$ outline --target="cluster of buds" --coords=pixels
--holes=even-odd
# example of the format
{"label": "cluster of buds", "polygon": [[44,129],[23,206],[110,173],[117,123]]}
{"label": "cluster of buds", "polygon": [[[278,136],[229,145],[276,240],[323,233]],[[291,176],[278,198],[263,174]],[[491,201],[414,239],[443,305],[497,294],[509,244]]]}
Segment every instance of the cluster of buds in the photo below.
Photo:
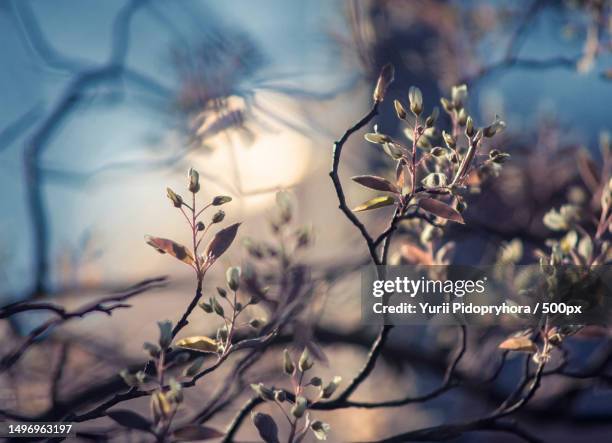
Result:
{"label": "cluster of buds", "polygon": [[[330,426],[326,423],[318,420],[311,421],[307,410],[321,400],[330,398],[335,392],[341,382],[341,376],[335,376],[326,385],[320,377],[312,376],[308,382],[304,383],[306,373],[313,368],[314,362],[306,347],[296,363],[292,358],[288,350],[284,349],[282,365],[284,374],[290,377],[294,389],[291,394],[284,390],[266,386],[262,383],[252,384],[251,388],[265,401],[272,402],[282,409],[285,416],[289,417],[284,408],[285,402],[289,404],[290,424],[294,430],[301,419],[306,419],[306,424],[302,429],[301,438],[310,429],[318,440],[325,440],[330,430]],[[305,397],[305,388],[312,388],[316,390],[316,396],[310,400]],[[258,423],[254,420],[261,433]]]}

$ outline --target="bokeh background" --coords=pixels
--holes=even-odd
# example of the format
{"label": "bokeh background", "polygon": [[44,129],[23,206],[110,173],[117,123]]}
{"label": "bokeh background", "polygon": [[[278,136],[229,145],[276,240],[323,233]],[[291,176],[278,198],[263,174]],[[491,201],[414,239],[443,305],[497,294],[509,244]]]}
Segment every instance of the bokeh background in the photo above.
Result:
{"label": "bokeh background", "polygon": [[[382,64],[393,62],[397,76],[387,96],[407,100],[408,87],[417,84],[423,91],[428,110],[456,84],[468,83],[470,112],[483,125],[502,115],[509,127],[499,145],[513,156],[499,179],[472,200],[465,227],[455,228],[449,234],[462,245],[457,259],[470,264],[491,261],[499,244],[517,237],[533,247],[543,245],[549,233],[541,222],[542,215],[580,187],[578,153],[590,152],[596,164],[602,160],[597,146],[611,128],[612,71],[609,1],[308,1],[144,1],[8,0],[0,3],[0,98],[0,304],[29,299],[50,299],[71,307],[152,276],[170,275],[169,286],[134,300],[132,309],[92,316],[57,330],[36,346],[0,382],[8,404],[29,415],[49,409],[49,370],[62,346],[69,343],[68,364],[59,391],[63,400],[145,358],[141,344],[157,337],[156,320],[176,320],[192,296],[193,278],[189,269],[154,253],[142,239],[146,233],[188,242],[188,230],[165,196],[166,185],[182,191],[188,167],[198,168],[202,178],[201,200],[223,193],[235,198],[227,208],[227,222],[243,221],[239,239],[212,272],[204,291],[222,281],[224,268],[248,260],[240,242],[247,238],[271,240],[267,223],[275,209],[275,192],[284,189],[293,193],[296,226],[312,225],[315,243],[295,259],[308,266],[318,291],[316,320],[307,321],[321,350],[321,373],[350,379],[362,362],[374,331],[359,325],[359,277],[351,271],[367,261],[367,251],[358,233],[341,215],[329,176],[332,142],[370,109],[372,87]],[[494,332],[478,331],[462,369],[467,387],[431,403],[394,409],[337,411],[321,414],[332,426],[331,442],[375,439],[399,431],[465,417],[493,406],[511,386],[515,360],[496,386],[479,387],[477,374],[494,366],[495,341],[484,340]],[[436,385],[455,340],[454,331],[441,328],[397,328],[383,362],[358,394],[361,400],[392,398],[398,393],[423,392]],[[595,388],[572,397],[566,412],[546,408],[567,386],[553,382],[523,417],[544,435],[557,441],[602,440],[609,430],[610,395]],[[345,148],[341,177],[387,170],[379,152],[357,135]],[[42,320],[43,315],[20,316],[2,325],[3,351]],[[279,365],[280,348],[265,355],[244,382],[272,378]],[[186,408],[196,410],[224,378],[222,371],[188,394]],[[401,132],[388,99],[376,123],[387,133]],[[187,333],[210,333],[218,325],[196,312]],[[222,428],[249,393],[245,391],[212,421]],[[362,188],[346,184],[349,203],[355,205],[371,195]],[[388,212],[363,217],[373,232],[382,231]],[[246,422],[238,435],[244,440],[256,438],[251,424]],[[470,435],[461,441],[490,441],[487,436]],[[580,352],[587,356],[595,347],[583,342]],[[90,426],[102,429],[110,425],[101,419]],[[134,401],[132,407],[146,409],[146,401]]]}

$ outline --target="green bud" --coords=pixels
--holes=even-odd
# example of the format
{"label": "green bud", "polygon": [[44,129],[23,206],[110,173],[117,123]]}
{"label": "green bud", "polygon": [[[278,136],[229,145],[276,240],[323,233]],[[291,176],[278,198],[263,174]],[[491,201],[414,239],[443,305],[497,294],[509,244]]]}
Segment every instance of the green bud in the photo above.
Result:
{"label": "green bud", "polygon": [[466,125],[467,121],[467,117],[468,117],[467,113],[464,108],[462,108],[457,115],[457,123],[462,127]]}
{"label": "green bud", "polygon": [[292,375],[293,374],[295,370],[295,366],[287,349],[284,349],[283,354],[283,368],[284,372],[288,375]]}
{"label": "green bud", "polygon": [[308,348],[306,347],[302,353],[298,362],[298,367],[301,372],[304,372],[308,370],[312,367],[314,363],[310,359]]}
{"label": "green bud", "polygon": [[407,118],[407,113],[401,102],[398,100],[394,100],[394,105],[396,113],[398,117],[398,118],[403,120]]}
{"label": "green bud", "polygon": [[215,313],[220,316],[223,317],[224,315],[224,310],[222,306],[217,300],[215,297],[211,298],[212,302],[212,307]]}
{"label": "green bud", "polygon": [[272,389],[268,388],[262,383],[257,383],[259,384],[252,384],[250,385],[253,390],[254,391],[264,400],[274,400],[274,397],[275,393]]}
{"label": "green bud", "polygon": [[446,113],[447,112],[449,115],[453,110],[454,109],[452,103],[447,99],[443,97],[440,100],[442,106]]}
{"label": "green bud", "polygon": [[441,157],[447,153],[448,152],[447,149],[437,146],[439,147],[435,147],[429,152],[435,157]]}
{"label": "green bud", "polygon": [[452,87],[451,92],[451,97],[454,109],[462,109],[467,101],[468,94],[467,85],[463,84],[461,85]]}
{"label": "green bud", "polygon": [[285,391],[281,390],[275,390],[274,393],[274,398],[276,401],[281,403],[285,401],[286,399],[286,395]]}
{"label": "green bud", "polygon": [[213,311],[212,305],[208,303],[204,302],[200,302],[202,303],[199,303],[199,307],[204,310],[204,312],[208,313],[212,313]]}
{"label": "green bud", "polygon": [[342,380],[343,379],[339,376],[334,376],[332,380],[325,387],[322,392],[322,396],[323,398],[327,398],[331,397],[338,387]]}
{"label": "green bud", "polygon": [[213,207],[214,206],[219,206],[227,203],[232,201],[232,197],[228,196],[215,196],[212,202]]}
{"label": "green bud", "polygon": [[329,424],[321,421],[317,420],[311,423],[310,427],[313,432],[315,436],[318,440],[327,440],[327,435],[330,431],[331,428]]}
{"label": "green bud", "polygon": [[218,301],[216,298],[213,297],[209,300],[211,300],[211,305],[213,309],[216,314],[222,317],[224,316],[224,310],[222,306]]}
{"label": "green bud", "polygon": [[190,192],[195,193],[197,193],[200,189],[199,178],[199,174],[195,169],[191,168],[188,171],[189,186],[188,187]]}
{"label": "green bud", "polygon": [[298,396],[295,401],[294,405],[291,409],[291,413],[294,417],[298,418],[302,417],[307,408],[307,401],[304,397],[300,396]]}
{"label": "green bud", "polygon": [[474,137],[475,131],[472,117],[468,116],[466,122],[466,126],[465,133],[468,138]]}
{"label": "green bud", "polygon": [[422,113],[423,109],[423,99],[421,91],[418,87],[411,86],[409,90],[409,96],[410,108],[414,115],[418,117]]}
{"label": "green bud", "polygon": [[433,128],[437,119],[439,115],[439,109],[438,107],[434,107],[431,114],[427,118],[425,122],[426,127],[429,128]]}
{"label": "green bud", "polygon": [[218,287],[216,289],[220,297],[225,298],[227,297],[227,292],[224,288]]}
{"label": "green bud", "polygon": [[157,323],[160,331],[159,344],[162,350],[167,349],[170,345],[172,341],[172,322],[168,320],[164,320],[166,321],[161,321]]}
{"label": "green bud", "polygon": [[442,135],[445,142],[450,149],[455,149],[456,145],[456,141],[454,137],[451,134],[446,132],[447,131],[443,131]]}
{"label": "green bud", "polygon": [[309,384],[313,386],[318,387],[322,385],[322,379],[319,377],[312,377],[309,383]]}
{"label": "green bud", "polygon": [[223,210],[219,210],[213,215],[212,219],[212,223],[218,223],[222,221],[225,217],[225,213]]}
{"label": "green bud", "polygon": [[197,232],[198,231],[203,231],[205,228],[205,224],[203,222],[199,221],[196,225]]}
{"label": "green bud", "polygon": [[241,267],[229,267],[226,272],[226,279],[228,287],[233,291],[237,291],[239,289],[241,272]]}
{"label": "green bud", "polygon": [[390,143],[393,141],[392,138],[387,135],[378,133],[367,133],[363,136],[368,142],[376,144],[381,144]]}
{"label": "green bud", "polygon": [[174,206],[174,207],[179,208],[183,205],[183,200],[181,196],[175,193],[172,189],[168,187],[167,190],[167,196],[172,202]]}
{"label": "green bud", "polygon": [[488,138],[492,137],[503,130],[506,126],[505,122],[500,119],[496,117],[495,121],[490,125],[484,128],[483,131],[483,135]]}

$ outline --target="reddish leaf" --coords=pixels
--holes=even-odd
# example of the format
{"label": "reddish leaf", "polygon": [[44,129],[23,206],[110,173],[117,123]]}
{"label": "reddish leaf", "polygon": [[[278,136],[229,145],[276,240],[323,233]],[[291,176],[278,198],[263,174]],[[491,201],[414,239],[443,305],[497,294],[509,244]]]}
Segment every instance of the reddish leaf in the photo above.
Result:
{"label": "reddish leaf", "polygon": [[186,247],[168,239],[161,238],[149,236],[144,236],[147,243],[161,253],[167,253],[180,260],[190,265],[194,263],[193,255]]}
{"label": "reddish leaf", "polygon": [[208,263],[211,264],[221,256],[229,247],[235,238],[238,229],[241,223],[236,223],[217,232],[215,236],[208,245],[205,252],[205,256]]}
{"label": "reddish leaf", "polygon": [[459,223],[464,224],[464,220],[459,212],[447,204],[435,199],[431,198],[426,198],[419,201],[419,206],[425,210],[441,218],[446,219]]}
{"label": "reddish leaf", "polygon": [[198,425],[187,425],[178,429],[173,432],[173,436],[176,441],[195,441],[211,439],[221,437],[224,435],[221,431],[209,427]]}
{"label": "reddish leaf", "polygon": [[393,184],[389,181],[381,177],[369,175],[358,176],[352,177],[352,180],[356,182],[365,187],[376,190],[381,191],[396,193],[400,192],[398,188]]}

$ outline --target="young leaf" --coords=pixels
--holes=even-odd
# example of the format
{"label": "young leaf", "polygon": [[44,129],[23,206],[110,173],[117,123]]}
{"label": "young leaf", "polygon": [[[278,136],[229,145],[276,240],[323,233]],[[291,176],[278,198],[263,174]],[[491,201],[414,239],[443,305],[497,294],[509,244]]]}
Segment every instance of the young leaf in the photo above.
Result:
{"label": "young leaf", "polygon": [[208,245],[205,252],[205,256],[208,263],[211,264],[221,256],[229,247],[235,238],[238,229],[241,223],[236,223],[217,232],[215,236]]}
{"label": "young leaf", "polygon": [[367,141],[371,143],[378,144],[392,143],[393,141],[391,137],[387,135],[379,133],[367,133],[363,136]]}
{"label": "young leaf", "polygon": [[354,212],[358,212],[363,211],[375,209],[391,205],[393,205],[395,201],[393,197],[389,196],[379,196],[381,197],[376,197],[365,202],[358,206],[353,209]]}
{"label": "young leaf", "polygon": [[205,440],[222,437],[224,433],[220,431],[210,427],[199,425],[187,425],[177,429],[173,433],[174,441],[194,441]]}
{"label": "young leaf", "polygon": [[450,206],[438,200],[431,198],[425,198],[419,201],[419,206],[425,210],[441,218],[447,219],[459,223],[464,224],[464,220],[460,213]]}
{"label": "young leaf", "polygon": [[396,193],[400,192],[398,188],[393,184],[389,181],[381,177],[369,175],[363,175],[359,176],[352,177],[352,180],[356,182],[365,187],[376,190],[380,191]]}
{"label": "young leaf", "polygon": [[278,427],[273,419],[270,415],[262,413],[255,413],[252,417],[253,422],[258,431],[260,436],[265,443],[279,443],[278,434]]}
{"label": "young leaf", "polygon": [[216,353],[218,344],[216,340],[213,339],[206,336],[193,336],[176,341],[176,346],[182,348],[200,352],[209,353]]}
{"label": "young leaf", "polygon": [[522,352],[526,352],[530,353],[537,352],[538,349],[536,345],[529,337],[525,336],[520,336],[518,337],[511,337],[502,342],[498,347],[500,349]]}
{"label": "young leaf", "polygon": [[107,416],[111,418],[114,421],[122,426],[133,429],[137,429],[142,431],[149,432],[151,429],[151,423],[147,419],[136,413],[129,410],[120,409],[116,410],[107,412]]}
{"label": "young leaf", "polygon": [[155,249],[162,254],[167,253],[172,256],[190,265],[194,263],[193,255],[192,255],[191,251],[184,246],[177,243],[171,240],[167,239],[149,236],[147,235],[145,238],[146,242]]}

